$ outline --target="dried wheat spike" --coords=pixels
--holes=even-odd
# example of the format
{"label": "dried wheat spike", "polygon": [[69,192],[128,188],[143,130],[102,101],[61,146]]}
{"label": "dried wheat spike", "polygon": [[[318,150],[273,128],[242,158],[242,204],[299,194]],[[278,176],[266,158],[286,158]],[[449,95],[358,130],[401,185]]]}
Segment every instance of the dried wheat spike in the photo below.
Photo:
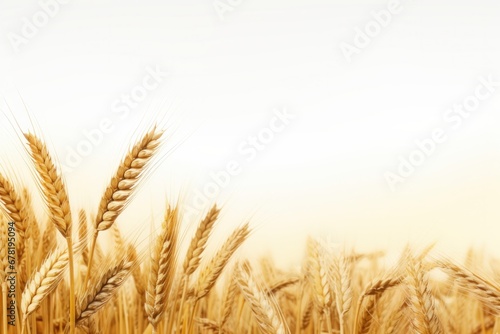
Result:
{"label": "dried wheat spike", "polygon": [[152,326],[156,328],[160,320],[166,309],[168,297],[172,286],[176,263],[176,249],[177,245],[179,221],[177,208],[171,210],[167,210],[160,235],[157,238],[152,257],[146,295],[146,301],[145,308],[148,319]]}
{"label": "dried wheat spike", "polygon": [[249,266],[238,266],[236,270],[236,275],[235,277],[242,294],[249,305],[254,315],[261,330],[265,334],[284,334],[289,332],[282,315],[276,302],[259,287],[251,274]]}
{"label": "dried wheat spike", "polygon": [[493,282],[465,268],[452,263],[449,261],[438,261],[437,265],[452,277],[454,281],[462,291],[468,292],[475,296],[476,298],[486,306],[495,312],[495,315],[500,316],[500,287]]}
{"label": "dried wheat spike", "polygon": [[344,323],[346,315],[349,311],[351,307],[352,301],[352,296],[350,268],[350,263],[344,254],[340,254],[333,262],[334,271],[333,275],[334,279],[334,286],[336,301],[336,305],[339,316],[341,323]]}
{"label": "dried wheat spike", "polygon": [[240,228],[237,228],[228,238],[221,248],[206,266],[201,271],[196,284],[194,294],[196,299],[200,299],[207,295],[208,293],[214,285],[220,275],[232,256],[246,239],[250,232],[248,223]]}
{"label": "dried wheat spike", "polygon": [[95,278],[92,279],[88,289],[83,290],[78,298],[78,304],[76,318],[76,323],[78,327],[83,326],[85,321],[91,316],[104,307],[109,300],[115,295],[119,288],[125,281],[129,275],[134,264],[128,257],[126,257],[110,267],[100,275],[94,275]]}
{"label": "dried wheat spike", "polygon": [[200,262],[201,256],[204,250],[209,237],[215,223],[218,217],[220,210],[214,205],[204,218],[200,223],[188,249],[183,266],[184,274],[188,276],[194,273],[198,267]]}
{"label": "dried wheat spike", "polygon": [[101,198],[95,222],[95,227],[96,231],[101,231],[109,229],[128,203],[133,191],[145,169],[160,145],[160,139],[163,133],[155,127],[144,135],[139,142],[135,144],[123,159]]}
{"label": "dried wheat spike", "polygon": [[21,298],[21,309],[23,316],[23,321],[25,321],[27,317],[39,308],[42,302],[57,286],[61,280],[69,262],[68,253],[67,249],[59,249],[50,255],[42,264],[40,268],[28,282]]}
{"label": "dried wheat spike", "polygon": [[441,325],[436,313],[434,299],[428,287],[428,281],[426,276],[426,272],[422,269],[421,262],[416,262],[414,258],[410,256],[408,259],[407,268],[407,287],[409,292],[408,299],[408,306],[411,313],[411,317],[410,321],[411,327],[414,333],[431,334],[439,334],[443,333]]}
{"label": "dried wheat spike", "polygon": [[21,259],[24,251],[24,245],[25,233],[28,225],[29,219],[28,213],[24,202],[21,196],[17,192],[13,184],[0,173],[0,208],[10,221],[15,222],[16,231],[18,238],[16,248],[18,258]]}
{"label": "dried wheat spike", "polygon": [[332,292],[328,270],[322,255],[321,247],[318,242],[311,238],[307,239],[307,277],[309,278],[313,292],[314,300],[318,309],[319,309],[321,313],[330,308],[333,302]]}
{"label": "dried wheat spike", "polygon": [[31,152],[31,156],[38,174],[45,201],[48,205],[52,220],[58,230],[66,238],[71,234],[72,222],[70,204],[65,185],[62,178],[57,169],[51,157],[45,144],[38,138],[34,135],[26,132],[24,135],[28,142]]}

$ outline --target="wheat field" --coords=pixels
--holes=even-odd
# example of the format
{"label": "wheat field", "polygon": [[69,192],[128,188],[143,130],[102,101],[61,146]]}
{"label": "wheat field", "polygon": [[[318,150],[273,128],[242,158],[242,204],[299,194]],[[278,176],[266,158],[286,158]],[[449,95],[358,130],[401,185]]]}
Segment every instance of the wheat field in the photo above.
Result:
{"label": "wheat field", "polygon": [[[107,185],[97,208],[72,208],[63,175],[43,140],[35,134],[25,132],[23,137],[36,175],[31,184],[19,184],[15,175],[0,174],[0,244],[0,277],[2,284],[1,333],[240,333],[291,334],[374,333],[381,334],[398,333],[433,334],[442,333],[473,334],[498,333],[500,329],[495,317],[500,313],[500,286],[495,279],[500,273],[495,259],[470,251],[465,261],[460,263],[443,257],[431,256],[432,246],[417,250],[407,247],[393,264],[387,266],[383,252],[361,253],[326,244],[320,240],[308,238],[300,268],[292,269],[281,268],[268,259],[243,259],[236,253],[252,232],[251,224],[244,224],[235,229],[215,252],[206,251],[219,217],[221,207],[206,208],[206,212],[189,241],[186,252],[181,252],[182,211],[176,202],[166,206],[164,216],[147,249],[139,251],[137,245],[123,237],[115,222],[130,202],[162,143],[163,132],[154,127],[131,146]],[[42,197],[46,212],[36,213],[31,202],[34,195]],[[109,234],[114,242],[108,247],[103,247],[103,234]],[[35,195],[27,189],[37,189]]]}

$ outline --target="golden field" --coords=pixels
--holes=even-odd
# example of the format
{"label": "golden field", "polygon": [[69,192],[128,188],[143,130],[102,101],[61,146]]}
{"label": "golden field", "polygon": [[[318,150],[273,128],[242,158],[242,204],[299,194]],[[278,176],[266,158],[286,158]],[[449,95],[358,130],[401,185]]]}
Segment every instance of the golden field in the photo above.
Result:
{"label": "golden field", "polygon": [[[415,251],[408,246],[393,265],[385,265],[383,253],[359,253],[313,239],[308,240],[300,268],[286,271],[267,259],[257,260],[238,257],[237,250],[251,235],[251,224],[244,224],[228,234],[224,243],[214,252],[206,252],[219,217],[220,207],[208,208],[185,252],[180,252],[182,213],[179,204],[171,203],[166,206],[163,221],[154,223],[161,226],[151,237],[152,242],[146,250],[139,250],[137,245],[123,237],[115,222],[132,199],[162,142],[163,131],[153,128],[133,144],[114,172],[97,208],[72,208],[64,179],[55,160],[39,136],[25,132],[23,137],[36,175],[32,184],[20,184],[14,175],[0,174],[0,202],[2,211],[0,230],[0,269],[2,285],[1,333],[291,333],[295,334],[346,333],[479,333],[497,333],[496,315],[500,313],[500,286],[495,279],[499,274],[496,260],[471,251],[463,264],[441,257],[430,256],[431,246]],[[45,206],[45,212],[37,213],[32,205],[32,193],[27,189],[37,189]],[[103,234],[111,235],[113,242],[108,248],[103,245]]]}

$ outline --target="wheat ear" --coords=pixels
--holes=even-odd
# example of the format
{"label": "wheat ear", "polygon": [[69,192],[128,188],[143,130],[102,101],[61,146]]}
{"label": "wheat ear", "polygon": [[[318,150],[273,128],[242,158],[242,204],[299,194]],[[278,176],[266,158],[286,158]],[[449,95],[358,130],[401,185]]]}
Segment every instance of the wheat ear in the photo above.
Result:
{"label": "wheat ear", "polygon": [[225,294],[223,298],[223,302],[220,315],[219,325],[221,329],[222,329],[229,319],[232,312],[232,307],[237,295],[238,289],[237,283],[235,279],[236,269],[234,269],[228,279],[229,281]]}
{"label": "wheat ear", "polygon": [[38,174],[45,201],[48,206],[51,218],[56,227],[59,231],[66,239],[68,249],[69,261],[70,289],[70,333],[75,334],[75,293],[74,270],[73,252],[72,231],[72,220],[69,200],[64,182],[51,157],[45,144],[39,138],[34,135],[26,132],[24,135],[29,145],[32,159]]}
{"label": "wheat ear", "polygon": [[216,221],[218,217],[220,210],[214,205],[210,210],[205,217],[200,223],[192,240],[188,249],[183,266],[184,274],[188,276],[194,273],[198,267],[200,262],[201,256],[204,250],[211,232]]}
{"label": "wheat ear", "polygon": [[95,220],[95,229],[91,243],[89,260],[87,273],[85,281],[87,284],[91,270],[96,243],[99,232],[109,229],[113,224],[119,215],[124,209],[128,203],[136,187],[148,164],[151,160],[160,145],[163,132],[154,128],[145,134],[130,150],[120,164],[101,198]]}
{"label": "wheat ear", "polygon": [[137,293],[141,296],[142,301],[145,297],[145,292],[146,290],[144,286],[143,277],[139,260],[136,249],[135,248],[132,244],[128,244],[127,249],[127,254],[129,258],[133,261],[137,263],[137,265],[132,268],[132,274]]}
{"label": "wheat ear", "polygon": [[77,326],[79,326],[90,317],[103,307],[116,293],[119,287],[125,282],[131,271],[131,268],[136,264],[130,259],[126,257],[112,266],[91,282],[88,289],[83,289],[83,294],[79,299],[76,322]]}
{"label": "wheat ear", "polygon": [[[357,326],[356,330],[360,328],[360,333],[363,333],[363,323],[366,318],[366,313],[371,312],[370,307],[374,309],[373,301],[378,299],[387,289],[394,287],[400,284],[402,280],[402,276],[397,276],[395,277],[387,277],[376,280],[368,284],[363,291],[360,296],[357,304],[355,316],[354,325]],[[363,302],[368,296],[373,296],[374,298],[365,308],[364,313],[358,325],[358,319],[359,313],[363,306]],[[366,326],[370,327],[370,324],[365,325],[365,329],[366,331]],[[391,273],[395,272],[395,269]]]}
{"label": "wheat ear", "polygon": [[24,135],[28,142],[31,152],[31,156],[38,174],[40,182],[42,187],[44,198],[49,208],[52,220],[56,227],[65,238],[69,235],[72,227],[71,214],[69,200],[64,183],[49,153],[47,148],[43,142],[33,134],[27,133]]}
{"label": "wheat ear", "polygon": [[211,232],[218,217],[220,210],[214,205],[209,211],[205,217],[200,223],[187,251],[183,265],[183,269],[184,275],[181,282],[181,286],[182,294],[180,302],[180,311],[177,321],[179,324],[188,290],[189,278],[199,267],[201,256],[204,250]]}
{"label": "wheat ear", "polygon": [[208,294],[232,256],[235,252],[247,238],[250,232],[249,225],[247,223],[233,232],[226,241],[221,248],[206,266],[201,271],[195,287],[195,296],[197,300],[201,299]]}
{"label": "wheat ear", "polygon": [[123,210],[131,197],[132,191],[137,184],[148,163],[154,155],[160,145],[160,141],[163,131],[159,131],[154,126],[150,131],[145,134],[130,150],[120,164],[117,170],[113,176],[101,199],[98,210],[95,222],[95,227],[97,231],[104,231],[111,227],[118,216]]}
{"label": "wheat ear", "polygon": [[273,295],[284,289],[301,281],[302,280],[298,277],[290,277],[272,284],[267,292],[268,294]]}
{"label": "wheat ear", "polygon": [[495,312],[496,317],[500,315],[500,288],[493,282],[484,277],[465,268],[452,263],[448,261],[438,261],[437,265],[453,278],[454,281],[462,291],[471,293],[473,295],[486,306]]}
{"label": "wheat ear", "polygon": [[172,286],[176,263],[176,248],[178,236],[178,230],[179,224],[177,208],[172,210],[168,209],[162,225],[162,230],[156,241],[152,255],[146,295],[146,301],[145,308],[148,319],[152,326],[155,332],[159,322],[166,309],[167,301]]}
{"label": "wheat ear", "polygon": [[346,332],[346,316],[349,311],[351,307],[352,301],[352,294],[350,272],[350,263],[344,254],[340,254],[333,262],[334,271],[333,275],[334,279],[334,286],[336,301],[336,306],[339,317],[340,325],[340,333],[342,334]]}
{"label": "wheat ear", "polygon": [[42,302],[57,286],[61,280],[69,262],[68,249],[59,249],[52,253],[42,264],[40,268],[28,282],[27,281],[26,287],[22,294],[21,301],[21,309],[23,316],[23,323],[27,317],[39,308]]}
{"label": "wheat ear", "polygon": [[365,306],[360,318],[359,323],[355,322],[354,325],[358,327],[356,333],[363,334],[368,334],[370,330],[373,320],[373,314],[377,305],[377,303],[379,299],[378,295],[377,297],[371,298],[368,302],[366,306]]}
{"label": "wheat ear", "polygon": [[312,300],[308,302],[304,313],[300,322],[300,328],[301,330],[305,330],[309,325],[311,322],[314,306],[314,304]]}
{"label": "wheat ear", "polygon": [[309,237],[307,240],[307,274],[306,274],[312,289],[313,299],[319,312],[321,317],[324,315],[326,317],[328,329],[331,334],[332,328],[330,310],[333,303],[333,293],[331,283],[332,278],[331,273],[325,261],[323,249],[317,241]]}
{"label": "wheat ear", "polygon": [[425,271],[422,268],[421,262],[417,262],[413,257],[409,256],[407,267],[408,278],[407,287],[409,292],[408,301],[408,306],[411,312],[411,319],[410,321],[411,327],[414,333],[433,334],[439,334],[443,333],[435,308],[434,299],[428,287],[428,282]]}
{"label": "wheat ear", "polygon": [[79,221],[78,232],[80,241],[84,244],[82,254],[82,260],[83,262],[87,267],[88,263],[89,253],[88,246],[88,223],[86,214],[84,210],[80,210],[79,213]]}
{"label": "wheat ear", "polygon": [[16,231],[18,234],[18,238],[16,248],[18,259],[21,259],[24,251],[24,240],[29,218],[25,204],[17,192],[13,184],[0,173],[0,207],[5,214],[11,221],[15,223]]}
{"label": "wheat ear", "polygon": [[8,245],[8,224],[7,226],[8,221],[6,217],[4,215],[0,215],[0,244],[5,246],[0,247],[0,282],[3,282],[5,278],[6,272],[9,264],[8,263],[8,253],[7,251],[8,247],[4,245]]}
{"label": "wheat ear", "polygon": [[249,266],[242,266],[238,265],[236,271],[235,278],[243,296],[249,305],[263,334],[281,334],[290,333],[284,322],[282,314],[281,314],[277,305],[257,284],[251,274]]}

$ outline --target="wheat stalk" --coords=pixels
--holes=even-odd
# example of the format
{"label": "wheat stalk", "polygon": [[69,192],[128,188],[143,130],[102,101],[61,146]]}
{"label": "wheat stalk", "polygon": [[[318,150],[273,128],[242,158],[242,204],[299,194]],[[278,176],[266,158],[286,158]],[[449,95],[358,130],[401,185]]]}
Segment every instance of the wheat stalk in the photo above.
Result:
{"label": "wheat stalk", "polygon": [[350,272],[350,263],[344,254],[340,254],[333,262],[333,267],[334,286],[336,302],[336,306],[339,317],[340,325],[340,332],[341,334],[345,333],[346,329],[345,328],[346,316],[350,309],[352,304],[352,294]]}
{"label": "wheat stalk", "polygon": [[95,279],[92,280],[89,290],[84,289],[81,296],[79,299],[76,321],[77,326],[80,326],[88,319],[98,311],[103,308],[108,301],[116,294],[118,289],[125,281],[135,263],[126,257],[115,264],[114,264],[100,275],[97,275]]}
{"label": "wheat stalk", "polygon": [[80,241],[83,243],[82,260],[85,265],[89,264],[88,263],[89,258],[88,241],[88,223],[86,214],[84,210],[80,210],[79,213],[79,227],[78,232]]}
{"label": "wheat stalk", "polygon": [[54,252],[44,261],[39,269],[28,282],[25,289],[22,294],[21,310],[23,315],[23,323],[27,317],[39,308],[42,302],[57,286],[61,280],[69,262],[68,249],[59,249]]}
{"label": "wheat stalk", "polygon": [[414,333],[437,334],[443,333],[442,330],[441,325],[436,313],[434,300],[428,287],[428,283],[425,271],[422,269],[421,262],[417,262],[410,256],[407,263],[408,282],[407,286],[409,293],[408,300],[408,304],[411,314],[410,324]]}
{"label": "wheat stalk", "polygon": [[250,232],[249,225],[246,224],[241,227],[236,229],[229,237],[220,249],[207,265],[201,270],[200,275],[196,283],[194,295],[198,300],[206,296],[213,286],[234,253],[241,246],[248,236]]}
{"label": "wheat stalk", "polygon": [[155,332],[162,315],[166,311],[167,300],[172,286],[176,260],[175,256],[178,233],[178,228],[179,222],[177,208],[172,210],[168,209],[162,226],[162,230],[156,241],[151,260],[151,264],[146,295],[146,301],[145,308],[148,319]]}
{"label": "wheat stalk", "polygon": [[300,324],[301,322],[300,328],[301,330],[305,330],[309,325],[311,321],[312,317],[313,309],[314,304],[313,301],[309,301],[306,307],[306,309],[303,315]]}
{"label": "wheat stalk", "polygon": [[150,131],[145,134],[130,150],[120,164],[117,170],[113,176],[102,197],[99,206],[95,222],[95,230],[102,231],[109,229],[128,202],[136,185],[149,162],[152,158],[160,145],[160,141],[163,131],[159,131],[155,126]]}
{"label": "wheat stalk", "polygon": [[13,184],[0,173],[0,208],[9,219],[11,221],[15,223],[16,231],[18,234],[18,238],[16,248],[16,252],[19,259],[21,259],[24,251],[24,240],[29,218],[28,217],[27,209],[21,197],[17,192]]}
{"label": "wheat stalk", "polygon": [[52,221],[61,234],[66,238],[70,235],[72,223],[69,199],[67,193],[63,180],[56,167],[44,143],[34,135],[26,132],[24,135],[29,144],[31,152],[31,156],[38,174],[44,197],[49,209]]}
{"label": "wheat stalk", "polygon": [[238,290],[237,282],[235,278],[236,273],[236,269],[233,269],[233,272],[228,276],[229,283],[227,287],[225,295],[223,299],[220,318],[219,323],[220,328],[224,327],[231,315],[234,301],[235,301]]}
{"label": "wheat stalk", "polygon": [[267,293],[273,295],[277,293],[281,290],[286,288],[299,282],[300,282],[300,278],[296,277],[290,277],[277,282],[270,286],[269,291],[268,289]]}
{"label": "wheat stalk", "polygon": [[91,270],[96,243],[99,232],[110,228],[129,202],[133,193],[141,177],[144,173],[148,164],[156,152],[160,145],[160,141],[163,131],[159,131],[155,126],[150,131],[145,134],[130,150],[120,164],[101,198],[95,220],[95,229],[91,243],[90,254],[87,273],[85,281],[88,282]]}
{"label": "wheat stalk", "polygon": [[[356,309],[354,323],[356,327],[356,330],[360,329],[360,333],[364,333],[363,330],[363,324],[367,319],[367,312],[370,314],[375,306],[373,303],[387,290],[400,284],[402,280],[402,276],[397,276],[395,277],[389,276],[370,282],[364,289],[359,298]],[[363,306],[363,301],[370,296],[374,296],[374,297],[365,308],[364,313],[358,325],[358,320],[359,313]],[[369,329],[370,324],[365,325],[365,330]],[[391,276],[396,270],[392,270],[390,273]]]}
{"label": "wheat stalk", "polygon": [[288,328],[285,326],[283,318],[276,303],[264,292],[264,289],[260,289],[253,277],[248,266],[237,266],[235,277],[237,283],[245,299],[250,306],[253,314],[254,315],[261,330],[265,334],[284,334],[289,332]]}
{"label": "wheat stalk", "polygon": [[307,274],[311,282],[312,287],[314,291],[314,299],[318,308],[323,312],[332,305],[332,294],[327,267],[323,259],[319,243],[312,239],[310,237],[307,242],[307,251],[308,255],[307,257],[308,261]]}
{"label": "wheat stalk", "polygon": [[359,325],[356,321],[355,323],[356,324],[358,329],[356,333],[362,334],[366,334],[370,332],[371,326],[373,322],[373,317],[376,306],[379,299],[378,295],[377,297],[371,298],[368,302],[364,309],[359,321]]}
{"label": "wheat stalk", "polygon": [[138,263],[138,265],[134,266],[132,269],[132,274],[137,292],[141,297],[141,301],[145,296],[145,291],[146,291],[143,280],[143,276],[140,265],[139,265],[139,258],[137,254],[137,252],[135,248],[131,243],[127,247],[127,255],[133,262]]}
{"label": "wheat stalk", "polygon": [[200,262],[201,256],[204,250],[211,232],[216,221],[218,217],[220,210],[214,205],[210,210],[205,217],[200,223],[192,240],[188,249],[183,265],[184,274],[188,276],[194,273],[198,267]]}
{"label": "wheat stalk", "polygon": [[45,144],[33,134],[25,133],[24,135],[29,145],[32,159],[37,171],[45,201],[49,209],[52,221],[61,234],[66,238],[69,258],[70,286],[70,333],[75,334],[75,293],[74,270],[72,232],[72,220],[69,200],[64,182],[51,157]]}
{"label": "wheat stalk", "polygon": [[8,245],[7,239],[8,240],[7,236],[8,224],[7,226],[8,221],[4,215],[0,215],[0,244],[5,246],[0,247],[0,282],[3,282],[5,277],[8,266],[8,261],[7,248],[9,248],[4,245]]}
{"label": "wheat stalk", "polygon": [[438,261],[436,264],[453,278],[454,282],[464,291],[472,294],[487,307],[494,311],[498,317],[500,314],[500,288],[494,283],[487,279],[460,266],[454,264],[448,261]]}

